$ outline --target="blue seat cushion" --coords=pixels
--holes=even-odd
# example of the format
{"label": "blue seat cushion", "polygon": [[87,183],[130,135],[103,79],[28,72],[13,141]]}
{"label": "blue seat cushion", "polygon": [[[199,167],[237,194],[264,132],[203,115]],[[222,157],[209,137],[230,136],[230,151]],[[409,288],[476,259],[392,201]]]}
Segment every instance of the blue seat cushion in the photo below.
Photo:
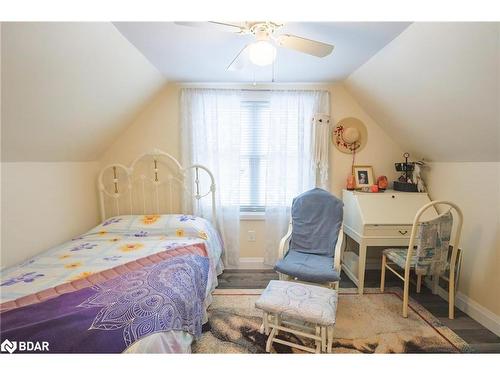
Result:
{"label": "blue seat cushion", "polygon": [[285,257],[277,262],[274,269],[279,272],[299,279],[299,280],[316,283],[323,283],[336,281],[340,281],[340,274],[333,267],[333,257],[328,256],[306,253],[296,250],[290,250]]}

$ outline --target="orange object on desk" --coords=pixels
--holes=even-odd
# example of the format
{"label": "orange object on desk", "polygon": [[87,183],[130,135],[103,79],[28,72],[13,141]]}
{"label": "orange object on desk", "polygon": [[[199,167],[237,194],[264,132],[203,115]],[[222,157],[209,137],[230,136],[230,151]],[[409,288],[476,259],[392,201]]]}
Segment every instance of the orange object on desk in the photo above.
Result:
{"label": "orange object on desk", "polygon": [[376,192],[380,192],[379,191],[378,185],[371,185],[371,192],[378,193]]}
{"label": "orange object on desk", "polygon": [[347,190],[354,190],[356,186],[355,179],[353,175],[349,175],[347,179],[347,183],[346,186]]}
{"label": "orange object on desk", "polygon": [[388,188],[388,180],[386,176],[379,176],[377,179],[377,183],[379,190],[384,190]]}

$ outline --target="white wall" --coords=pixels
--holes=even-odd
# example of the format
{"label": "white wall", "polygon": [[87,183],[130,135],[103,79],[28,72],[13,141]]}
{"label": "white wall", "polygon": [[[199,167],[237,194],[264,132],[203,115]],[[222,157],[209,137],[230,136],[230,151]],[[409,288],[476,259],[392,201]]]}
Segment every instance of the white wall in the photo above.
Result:
{"label": "white wall", "polygon": [[462,269],[459,284],[459,292],[498,316],[497,321],[500,328],[500,300],[499,296],[500,278],[500,162],[470,162],[468,163],[431,163],[426,175],[430,197],[435,200],[441,199],[453,201],[462,209],[464,216],[464,223],[460,246],[464,252]]}
{"label": "white wall", "polygon": [[1,219],[2,223],[1,232],[0,268],[10,266],[83,233],[98,223],[98,208],[96,188],[96,178],[99,166],[98,162],[56,162],[48,163],[26,162],[1,162]]}
{"label": "white wall", "polygon": [[8,22],[1,25],[2,101],[2,161],[44,161],[56,162],[96,160],[161,88],[165,82],[165,78],[111,23],[101,22],[94,23],[88,22]]}
{"label": "white wall", "polygon": [[500,161],[500,23],[488,22],[452,22],[422,23],[418,22],[411,25],[357,70],[348,77],[344,84],[366,111],[387,131],[391,133],[395,141],[415,157],[423,157],[432,161]]}
{"label": "white wall", "polygon": [[[180,144],[179,99],[181,84],[167,84],[164,89],[150,104],[130,125],[127,129],[104,154],[100,161],[102,166],[112,163],[122,163],[127,165],[139,154],[155,147],[167,151],[179,159],[181,151]],[[319,89],[328,89],[331,93],[332,120],[334,124],[346,117],[356,116],[365,123],[368,131],[368,142],[366,146],[356,157],[356,164],[373,165],[375,175],[387,175],[391,180],[397,176],[392,163],[401,159],[403,151],[359,105],[341,84],[308,85],[294,84],[284,85],[259,85],[258,88]],[[262,258],[264,253],[265,233],[264,221],[254,220],[243,220],[241,224],[240,251],[241,257],[256,258]],[[342,189],[351,170],[352,155],[340,153],[330,142],[330,163],[331,189],[332,193],[340,197]],[[251,85],[237,85],[221,84],[216,87],[249,88],[255,88]],[[250,242],[247,238],[249,229],[256,232],[256,242]],[[207,88],[215,85],[206,84]]]}

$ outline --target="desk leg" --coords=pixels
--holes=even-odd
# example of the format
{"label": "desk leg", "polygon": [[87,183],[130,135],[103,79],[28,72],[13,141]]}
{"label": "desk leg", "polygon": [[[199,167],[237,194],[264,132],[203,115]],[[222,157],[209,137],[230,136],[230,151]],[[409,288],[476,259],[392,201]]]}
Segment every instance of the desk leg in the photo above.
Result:
{"label": "desk leg", "polygon": [[361,296],[363,294],[364,284],[365,273],[366,259],[366,255],[367,247],[365,243],[364,242],[360,242],[359,247],[358,269],[358,292]]}

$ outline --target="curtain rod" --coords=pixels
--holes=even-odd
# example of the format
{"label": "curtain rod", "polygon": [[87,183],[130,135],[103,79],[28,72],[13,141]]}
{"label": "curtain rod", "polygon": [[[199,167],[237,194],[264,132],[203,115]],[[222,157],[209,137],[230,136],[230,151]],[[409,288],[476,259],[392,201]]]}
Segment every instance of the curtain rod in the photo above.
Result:
{"label": "curtain rod", "polygon": [[289,89],[285,88],[269,89],[261,89],[255,88],[257,89],[242,88],[244,89],[236,89],[234,90],[249,91],[249,92],[256,91],[262,91],[266,92],[277,91],[330,91],[326,89]]}
{"label": "curtain rod", "polygon": [[260,91],[264,92],[279,91],[330,91],[327,89],[311,89],[313,88],[305,89],[290,89],[284,88],[268,89],[254,88],[256,89],[248,88],[230,88],[220,87],[222,88],[216,87],[182,87],[185,88],[201,89],[218,90],[235,90],[253,92]]}

